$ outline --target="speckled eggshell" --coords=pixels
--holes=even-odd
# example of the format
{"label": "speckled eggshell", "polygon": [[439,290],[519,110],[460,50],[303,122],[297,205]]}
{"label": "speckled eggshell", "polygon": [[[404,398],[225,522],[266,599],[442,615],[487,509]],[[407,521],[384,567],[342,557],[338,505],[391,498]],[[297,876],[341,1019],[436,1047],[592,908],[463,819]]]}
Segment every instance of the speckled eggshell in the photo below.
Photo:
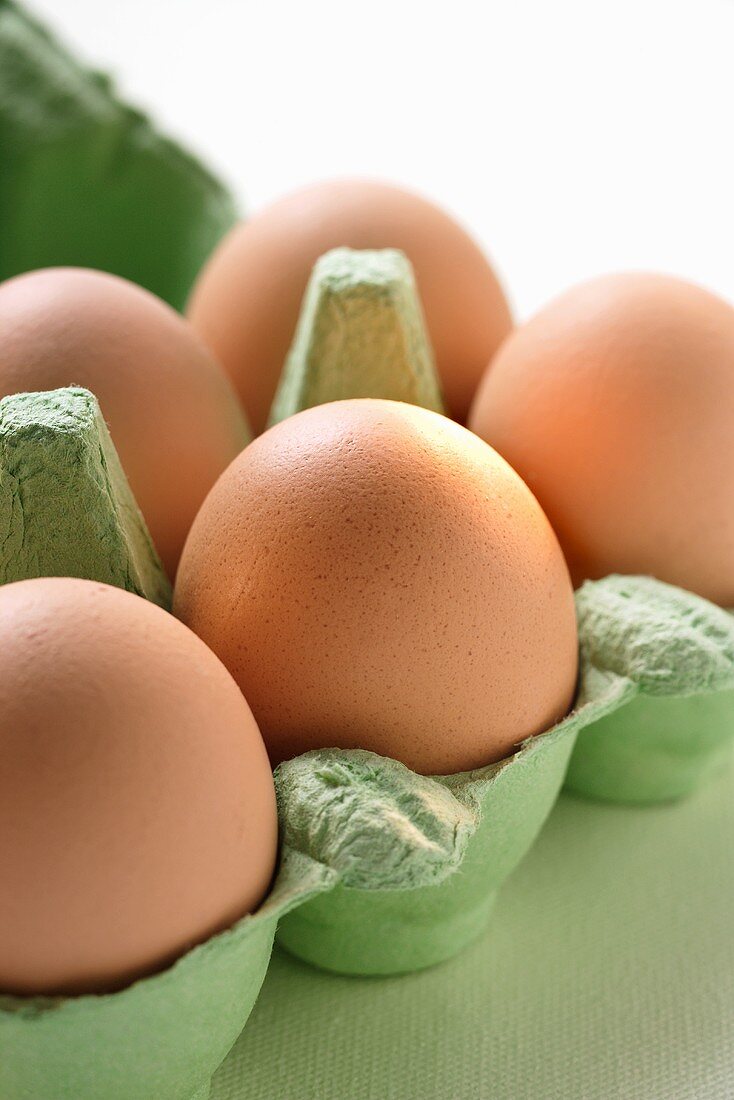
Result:
{"label": "speckled eggshell", "polygon": [[173,577],[183,543],[198,508],[215,479],[249,440],[248,430],[230,382],[186,321],[154,295],[118,277],[85,269],[53,268],[21,275],[0,285],[0,397],[17,392],[50,390],[71,385],[83,385],[96,395],[129,481],[167,572]]}
{"label": "speckled eggshell", "polygon": [[138,596],[92,581],[52,578],[20,582],[0,587],[0,866],[3,870],[0,915],[0,993],[49,994],[109,990],[169,963],[186,950],[256,908],[268,888],[275,864],[277,831],[274,789],[266,751],[250,709],[226,669],[201,641],[172,616]]}
{"label": "speckled eggshell", "polygon": [[217,482],[196,520],[183,553],[175,599],[175,612],[213,648],[234,675],[252,706],[274,763],[316,747],[359,747],[394,757],[421,773],[453,773],[505,757],[521,740],[550,726],[567,711],[573,696],[577,665],[577,641],[572,591],[565,563],[548,521],[524,484],[498,455],[470,432],[438,414],[397,402],[364,399],[325,404],[285,420],[252,443]]}
{"label": "speckled eggshell", "polygon": [[631,274],[602,277],[570,290],[509,336],[486,374],[472,410],[470,427],[499,451],[529,484],[552,522],[567,557],[575,584],[612,573],[647,574],[687,589],[729,608],[734,602],[734,311],[726,302],[697,286],[663,275]]}
{"label": "speckled eggshell", "polygon": [[340,245],[360,249],[398,248],[405,253],[413,266],[439,371],[446,408],[456,420],[465,421],[473,394],[488,360],[511,327],[510,309],[496,276],[477,244],[447,213],[420,196],[381,182],[349,178],[315,184],[283,197],[234,230],[220,244],[197,281],[187,310],[193,325],[228,371],[236,386],[255,432],[264,430],[280,374],[293,337],[301,303],[313,265],[322,254]]}

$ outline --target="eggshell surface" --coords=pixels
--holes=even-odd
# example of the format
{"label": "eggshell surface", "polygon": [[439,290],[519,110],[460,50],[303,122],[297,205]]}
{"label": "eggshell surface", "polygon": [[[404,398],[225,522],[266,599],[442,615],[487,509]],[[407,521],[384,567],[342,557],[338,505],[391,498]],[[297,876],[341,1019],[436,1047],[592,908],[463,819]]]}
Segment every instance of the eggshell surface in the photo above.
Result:
{"label": "eggshell surface", "polygon": [[575,584],[612,573],[649,574],[731,608],[734,602],[734,309],[710,292],[669,276],[642,274],[605,276],[568,291],[506,339],[479,388],[469,426],[499,451],[528,483],[551,520],[567,557]]}
{"label": "eggshell surface", "polygon": [[274,791],[267,756],[251,711],[228,673],[206,646],[171,615],[135,595],[91,581],[51,578],[18,582],[0,588],[0,865],[3,879],[0,912],[0,992],[23,994],[109,990],[170,962],[186,950],[255,908],[267,890],[275,863],[277,831]]}
{"label": "eggshell surface", "polygon": [[0,285],[0,396],[18,392],[49,390],[79,384],[91,390],[98,399],[124,469],[166,570],[172,578],[189,526],[212,483],[249,439],[248,429],[229,381],[185,320],[152,294],[116,276],[84,269],[53,268],[18,276]]}
{"label": "eggshell surface", "polygon": [[558,543],[536,500],[505,462],[470,432],[437,413],[391,401],[363,399],[331,403],[296,414],[256,439],[218,480],[196,520],[182,555],[174,611],[215,650],[247,695],[274,763],[317,747],[360,747],[393,757],[422,773],[451,773],[506,757],[521,740],[550,726],[570,707],[576,679],[577,645],[572,589]]}
{"label": "eggshell surface", "polygon": [[355,179],[317,183],[286,196],[231,232],[213,254],[194,287],[187,312],[194,326],[222,363],[235,384],[254,431],[264,430],[313,264],[324,253],[340,245],[360,249],[402,249],[413,266],[438,367],[447,411],[463,423],[484,367],[512,325],[509,307],[493,270],[475,242],[449,215],[422,197],[381,182]]}

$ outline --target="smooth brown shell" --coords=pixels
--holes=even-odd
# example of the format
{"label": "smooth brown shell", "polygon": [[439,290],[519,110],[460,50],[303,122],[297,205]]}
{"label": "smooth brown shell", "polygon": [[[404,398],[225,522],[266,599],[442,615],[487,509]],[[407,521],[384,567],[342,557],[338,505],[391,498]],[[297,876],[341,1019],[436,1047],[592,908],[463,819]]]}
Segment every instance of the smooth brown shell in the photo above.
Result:
{"label": "smooth brown shell", "polygon": [[422,773],[453,773],[503,758],[523,739],[554,724],[570,707],[576,678],[577,646],[573,595],[565,563],[550,525],[525,485],[496,453],[465,429],[437,414],[399,403],[365,399],[327,404],[290,417],[252,443],[217,482],[196,520],[184,550],[175,597],[175,612],[216,651],[247,695],[274,763],[316,747],[360,747],[394,757]]}
{"label": "smooth brown shell", "polygon": [[568,291],[507,338],[484,378],[471,413],[470,427],[497,449],[528,483],[551,520],[569,562],[574,583],[612,573],[649,574],[730,607],[734,603],[734,311],[726,302],[697,286],[663,275],[630,274],[602,277]]}
{"label": "smooth brown shell", "polygon": [[49,390],[73,384],[85,386],[97,396],[126,473],[164,565],[172,578],[188,529],[210,486],[249,439],[247,427],[229,380],[185,320],[152,294],[116,276],[84,269],[56,268],[21,275],[0,285],[0,397],[16,392]]}
{"label": "smooth brown shell", "polygon": [[0,866],[3,870],[0,915],[0,991],[24,994],[109,990],[160,967],[256,907],[269,887],[276,856],[277,824],[272,774],[256,723],[235,682],[206,646],[170,614],[130,593],[90,581],[54,578],[25,581],[0,587]]}
{"label": "smooth brown shell", "polygon": [[356,179],[319,183],[295,192],[267,207],[249,222],[234,229],[213,254],[195,286],[187,311],[192,323],[226,369],[235,384],[254,430],[263,431],[290,343],[311,269],[320,255],[340,245],[360,249],[398,248],[405,252],[413,265],[439,372],[448,413],[463,423],[484,367],[511,327],[511,315],[503,291],[488,261],[468,234],[444,211],[419,196],[384,183]]}

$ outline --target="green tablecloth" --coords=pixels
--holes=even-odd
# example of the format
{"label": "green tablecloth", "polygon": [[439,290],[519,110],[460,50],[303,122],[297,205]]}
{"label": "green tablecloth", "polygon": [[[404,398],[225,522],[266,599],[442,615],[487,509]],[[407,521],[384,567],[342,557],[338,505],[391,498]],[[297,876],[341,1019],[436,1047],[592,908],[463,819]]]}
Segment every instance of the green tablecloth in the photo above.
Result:
{"label": "green tablecloth", "polygon": [[215,1080],[213,1100],[632,1100],[729,1100],[734,1094],[734,767],[682,804],[648,809],[623,808],[562,798],[535,847],[502,892],[490,927],[481,939],[452,962],[418,974],[387,979],[352,979],[316,971],[277,950],[249,1025]]}

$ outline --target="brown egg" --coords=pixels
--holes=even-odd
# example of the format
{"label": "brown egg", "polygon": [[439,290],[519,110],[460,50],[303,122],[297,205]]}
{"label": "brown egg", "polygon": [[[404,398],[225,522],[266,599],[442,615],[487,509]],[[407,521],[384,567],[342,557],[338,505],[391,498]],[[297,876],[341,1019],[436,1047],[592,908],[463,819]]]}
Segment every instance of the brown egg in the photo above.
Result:
{"label": "brown egg", "polygon": [[16,392],[49,390],[73,384],[85,386],[97,396],[126,473],[166,569],[173,577],[187,531],[204,497],[220,473],[248,441],[249,434],[231,384],[185,320],[152,294],[118,277],[85,269],[56,268],[24,274],[0,285],[0,397]]}
{"label": "brown egg", "polygon": [[277,828],[272,775],[259,731],[243,696],[223,666],[199,639],[165,611],[135,595],[91,581],[53,578],[25,581],[0,587],[0,860],[3,899],[0,908],[0,991],[23,994],[110,990],[170,962],[186,950],[255,908],[268,888],[275,864]]}
{"label": "brown egg", "polygon": [[366,249],[397,248],[406,253],[413,266],[439,370],[447,411],[463,423],[485,365],[511,327],[511,313],[495,274],[477,245],[450,216],[423,198],[390,185],[367,180],[339,180],[313,185],[286,196],[231,232],[215,252],[195,285],[188,311],[192,323],[233,379],[255,432],[263,431],[292,336],[309,275],[317,257],[338,246]]}
{"label": "brown egg", "polygon": [[677,279],[661,275],[633,274],[599,278],[569,291],[508,337],[484,379],[471,414],[470,426],[506,458],[533,490],[554,526],[567,557],[575,584],[611,573],[648,574],[688,589],[727,607],[734,604],[734,309],[711,293]]}
{"label": "brown egg", "polygon": [[196,519],[183,554],[175,598],[176,612],[216,651],[245,692],[261,728],[272,761],[277,762],[316,747],[360,747],[393,757],[422,773],[451,773],[506,757],[521,740],[552,725],[570,707],[576,678],[577,648],[573,596],[566,566],[550,525],[526,486],[494,451],[463,428],[437,413],[390,401],[363,399],[324,404],[286,419],[251,444],[218,481]]}

